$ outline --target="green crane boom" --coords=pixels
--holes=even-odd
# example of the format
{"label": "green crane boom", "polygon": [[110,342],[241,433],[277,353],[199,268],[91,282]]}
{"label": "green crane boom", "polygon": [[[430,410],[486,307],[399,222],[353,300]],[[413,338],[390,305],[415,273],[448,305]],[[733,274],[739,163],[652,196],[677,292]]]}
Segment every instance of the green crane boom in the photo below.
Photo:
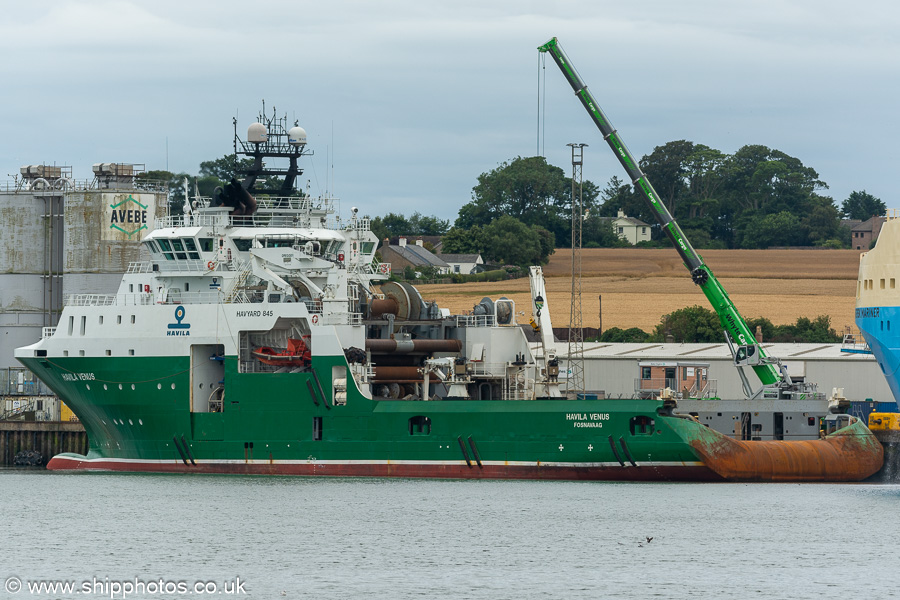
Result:
{"label": "green crane boom", "polygon": [[[612,125],[577,73],[555,37],[537,49],[551,55],[605,139],[630,177],[633,185],[640,190],[649,204],[656,219],[677,250],[691,274],[692,280],[699,286],[718,315],[724,329],[739,346],[755,346],[759,357],[764,359],[765,353],[758,345],[753,334],[724,289],[700,256],[691,245]],[[752,366],[763,385],[767,385],[782,382],[782,375],[774,364],[763,363]]]}

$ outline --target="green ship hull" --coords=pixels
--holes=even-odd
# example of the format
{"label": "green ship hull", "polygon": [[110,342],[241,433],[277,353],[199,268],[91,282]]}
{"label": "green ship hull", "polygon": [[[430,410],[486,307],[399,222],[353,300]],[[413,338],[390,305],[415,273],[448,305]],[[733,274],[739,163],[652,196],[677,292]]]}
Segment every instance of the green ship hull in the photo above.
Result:
{"label": "green ship hull", "polygon": [[[351,387],[345,405],[334,405],[330,379],[320,375],[339,365],[343,357],[316,359],[309,373],[238,374],[234,357],[225,357],[226,405],[223,412],[192,413],[188,394],[190,373],[188,358],[96,359],[23,359],[24,363],[50,385],[82,419],[91,443],[88,456],[65,454],[54,457],[47,467],[52,470],[86,470],[392,477],[660,481],[753,481],[860,480],[880,468],[880,448],[865,428],[850,427],[827,439],[811,442],[752,442],[736,451],[734,441],[687,418],[674,416],[661,400],[490,400],[396,401],[367,399]],[[753,449],[770,458],[774,448],[802,450],[812,448],[821,468],[805,472],[802,458],[788,457],[797,464],[758,463]],[[735,461],[746,468],[735,470]]]}
{"label": "green ship hull", "polygon": [[190,373],[188,358],[94,359],[87,358],[23,359],[24,363],[50,385],[83,421],[91,443],[88,456],[62,454],[50,461],[49,469],[73,469],[419,477],[638,480],[721,480],[701,461],[682,431],[686,422],[694,428],[705,428],[682,418],[660,414],[664,403],[654,400],[495,400],[395,401],[366,399],[351,386],[346,405],[334,405],[330,379],[317,374],[329,372],[341,358],[316,358],[309,373],[237,373],[234,357],[225,357],[225,384],[228,391],[223,412],[192,413],[188,394]]}

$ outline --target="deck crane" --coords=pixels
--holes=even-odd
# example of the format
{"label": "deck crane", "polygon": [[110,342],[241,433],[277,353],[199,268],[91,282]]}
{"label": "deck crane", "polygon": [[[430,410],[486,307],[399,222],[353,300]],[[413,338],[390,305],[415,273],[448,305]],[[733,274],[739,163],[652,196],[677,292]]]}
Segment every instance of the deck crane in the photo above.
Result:
{"label": "deck crane", "polygon": [[[793,383],[779,359],[767,356],[723,287],[688,240],[586,86],[555,37],[538,48],[539,52],[550,54],[631,179],[632,184],[640,190],[665,234],[669,237],[691,275],[693,282],[700,287],[717,314],[726,333],[725,337],[742,380],[745,393],[748,397],[785,398],[804,395],[815,391],[815,384]],[[744,365],[752,367],[763,386],[754,391],[743,372]]]}

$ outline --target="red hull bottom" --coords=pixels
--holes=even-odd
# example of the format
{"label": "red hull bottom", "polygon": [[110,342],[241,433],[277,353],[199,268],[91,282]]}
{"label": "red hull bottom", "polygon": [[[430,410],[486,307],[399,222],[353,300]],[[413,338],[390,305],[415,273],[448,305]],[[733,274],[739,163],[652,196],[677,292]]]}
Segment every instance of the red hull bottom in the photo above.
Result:
{"label": "red hull bottom", "polygon": [[496,465],[470,466],[449,464],[403,463],[346,464],[324,463],[288,463],[253,461],[241,462],[200,462],[195,465],[180,462],[122,461],[111,459],[89,459],[70,456],[55,456],[47,465],[48,470],[71,471],[100,471],[264,475],[321,476],[330,477],[380,477],[458,479],[572,480],[599,481],[651,481],[720,482],[725,480],[704,465],[645,465],[636,467],[604,466]]}

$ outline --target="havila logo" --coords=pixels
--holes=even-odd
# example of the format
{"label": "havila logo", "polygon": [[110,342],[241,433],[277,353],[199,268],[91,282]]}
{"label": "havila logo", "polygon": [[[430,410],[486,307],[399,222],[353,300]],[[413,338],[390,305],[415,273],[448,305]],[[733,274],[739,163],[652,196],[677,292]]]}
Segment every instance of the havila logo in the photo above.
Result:
{"label": "havila logo", "polygon": [[191,325],[187,323],[183,323],[186,313],[184,306],[179,305],[175,310],[175,317],[176,323],[172,323],[168,324],[167,336],[190,336],[190,330]]}
{"label": "havila logo", "polygon": [[129,194],[127,198],[116,204],[110,205],[112,210],[110,221],[110,229],[115,229],[124,233],[130,237],[136,233],[147,228],[147,212],[148,206],[140,203]]}

